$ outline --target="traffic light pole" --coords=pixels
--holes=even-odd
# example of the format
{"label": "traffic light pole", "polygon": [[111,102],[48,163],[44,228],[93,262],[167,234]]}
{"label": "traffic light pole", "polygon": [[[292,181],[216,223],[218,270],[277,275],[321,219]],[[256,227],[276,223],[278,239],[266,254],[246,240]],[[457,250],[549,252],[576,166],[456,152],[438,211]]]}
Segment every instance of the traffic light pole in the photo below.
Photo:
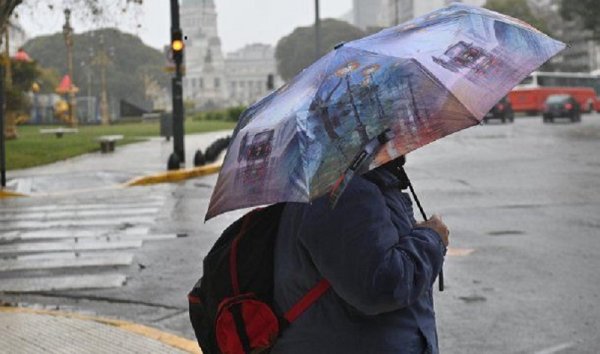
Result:
{"label": "traffic light pole", "polygon": [[[183,47],[177,54],[173,51],[173,57],[175,64],[175,74],[172,80],[172,96],[173,128],[173,138],[174,150],[173,154],[177,157],[180,164],[185,163],[184,136],[184,108],[183,99],[182,76]],[[178,0],[171,0],[171,42],[172,46],[171,50],[173,50],[173,43],[176,40],[182,41],[181,31],[179,17],[179,7]],[[169,169],[174,169],[171,162],[174,156],[172,155],[169,162]]]}

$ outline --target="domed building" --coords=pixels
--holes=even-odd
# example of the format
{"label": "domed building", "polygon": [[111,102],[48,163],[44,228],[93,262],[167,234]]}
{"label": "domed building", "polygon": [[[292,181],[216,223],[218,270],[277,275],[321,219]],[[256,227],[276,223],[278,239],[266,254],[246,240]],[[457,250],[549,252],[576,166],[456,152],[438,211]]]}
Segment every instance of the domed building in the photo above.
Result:
{"label": "domed building", "polygon": [[183,79],[184,100],[193,101],[197,109],[208,109],[226,105],[227,97],[225,78],[225,63],[217,28],[217,16],[214,0],[183,0],[180,9],[180,19],[186,45],[184,57],[185,67],[185,75]]}

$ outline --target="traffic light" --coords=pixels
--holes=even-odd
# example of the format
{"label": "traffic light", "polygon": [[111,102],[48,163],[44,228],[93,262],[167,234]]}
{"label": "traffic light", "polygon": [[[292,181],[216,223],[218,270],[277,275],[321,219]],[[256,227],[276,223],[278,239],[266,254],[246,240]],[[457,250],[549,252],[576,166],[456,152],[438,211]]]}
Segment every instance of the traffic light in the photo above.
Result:
{"label": "traffic light", "polygon": [[184,46],[183,36],[181,30],[177,30],[172,32],[171,39],[171,48],[174,62],[178,65],[182,64],[183,58],[183,52],[185,45]]}
{"label": "traffic light", "polygon": [[274,88],[274,75],[272,74],[268,74],[267,79],[267,89],[269,90],[273,90]]}

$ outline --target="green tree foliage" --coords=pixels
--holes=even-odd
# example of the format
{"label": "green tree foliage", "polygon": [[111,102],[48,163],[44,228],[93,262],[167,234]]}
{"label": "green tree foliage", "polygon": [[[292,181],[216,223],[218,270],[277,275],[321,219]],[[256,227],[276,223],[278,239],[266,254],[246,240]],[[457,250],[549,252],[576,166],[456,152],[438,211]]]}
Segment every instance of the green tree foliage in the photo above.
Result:
{"label": "green tree foliage", "polygon": [[[87,95],[88,83],[88,76],[92,96],[100,97],[101,89],[101,70],[97,59],[102,50],[106,51],[110,58],[106,74],[109,99],[114,102],[123,99],[136,105],[148,108],[150,103],[145,96],[144,77],[148,77],[154,80],[162,87],[168,87],[168,74],[163,71],[165,60],[164,54],[153,48],[146,46],[138,37],[112,29],[103,29],[74,35],[73,58],[74,82],[80,89],[78,95]],[[58,33],[51,35],[34,38],[26,43],[24,47],[30,56],[46,67],[54,69],[61,77],[67,73],[66,50],[63,34]],[[104,45],[100,44],[103,37]]]}
{"label": "green tree foliage", "polygon": [[[29,108],[29,101],[25,93],[30,91],[33,83],[36,81],[40,74],[36,62],[29,62],[17,61],[11,58],[11,81],[12,83],[9,87],[5,86],[5,91],[6,107],[7,111],[21,112],[25,113]],[[0,58],[1,65],[6,65],[6,58],[3,54]]]}
{"label": "green tree foliage", "polygon": [[560,5],[560,13],[563,18],[567,20],[576,20],[580,22],[583,28],[591,31],[595,40],[600,40],[600,4],[598,0],[581,0],[573,1],[561,0]]}
{"label": "green tree foliage", "polygon": [[487,0],[484,7],[521,20],[531,25],[544,33],[551,35],[545,22],[540,18],[534,15],[530,7],[527,3],[527,0]]}
{"label": "green tree foliage", "polygon": [[54,93],[56,88],[59,84],[60,80],[60,76],[56,70],[52,68],[44,68],[38,66],[39,75],[36,81],[39,85],[40,89],[40,93],[45,94]]}
{"label": "green tree foliage", "polygon": [[[290,34],[280,39],[276,47],[275,54],[277,62],[277,67],[279,75],[286,81],[293,77],[304,68],[308,66],[317,59],[315,56],[315,30],[314,25],[307,27],[298,27]],[[345,42],[359,38],[365,35],[365,32],[358,28],[351,25],[346,22],[333,19],[326,19],[321,22],[320,32],[321,36],[321,53],[319,53],[319,57],[327,53],[337,44],[341,42]]]}

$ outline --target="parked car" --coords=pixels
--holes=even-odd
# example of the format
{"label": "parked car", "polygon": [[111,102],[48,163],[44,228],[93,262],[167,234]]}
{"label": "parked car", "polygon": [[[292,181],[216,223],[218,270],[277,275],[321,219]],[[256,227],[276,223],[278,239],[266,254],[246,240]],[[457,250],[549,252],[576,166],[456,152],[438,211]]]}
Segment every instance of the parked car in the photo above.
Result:
{"label": "parked car", "polygon": [[495,104],[493,108],[485,115],[484,120],[485,123],[492,119],[500,119],[504,124],[506,121],[510,122],[514,122],[514,114],[511,103],[507,96],[504,96],[499,102]]}
{"label": "parked car", "polygon": [[573,122],[577,122],[581,121],[581,112],[580,105],[573,96],[566,94],[555,94],[547,97],[543,107],[543,122],[553,122],[557,118],[569,118]]}

